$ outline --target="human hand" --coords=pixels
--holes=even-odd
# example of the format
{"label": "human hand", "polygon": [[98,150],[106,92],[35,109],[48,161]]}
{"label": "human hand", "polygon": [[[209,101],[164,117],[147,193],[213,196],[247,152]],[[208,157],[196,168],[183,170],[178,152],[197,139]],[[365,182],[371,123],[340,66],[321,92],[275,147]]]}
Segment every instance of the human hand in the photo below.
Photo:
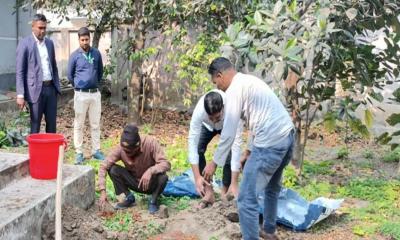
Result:
{"label": "human hand", "polygon": [[149,188],[150,181],[152,176],[152,170],[149,168],[142,176],[139,182],[138,188],[142,188],[143,191],[147,191]]}
{"label": "human hand", "polygon": [[210,186],[210,183],[209,183],[201,176],[199,177],[195,180],[196,189],[198,193],[199,193],[201,197],[204,197],[206,192],[205,187],[206,186]]}
{"label": "human hand", "polygon": [[238,198],[239,190],[239,189],[238,185],[234,184],[231,184],[230,187],[229,187],[227,192],[226,195],[231,195],[236,199]]}
{"label": "human hand", "polygon": [[107,190],[101,190],[100,196],[99,203],[100,210],[104,210],[106,205],[107,204],[108,204],[107,196],[106,191]]}
{"label": "human hand", "polygon": [[208,163],[204,169],[203,172],[204,179],[209,182],[211,182],[212,178],[212,177],[214,174],[216,170],[217,165],[216,164],[213,160],[212,162]]}
{"label": "human hand", "polygon": [[24,108],[25,104],[24,98],[19,98],[17,97],[16,101],[19,108],[21,110]]}

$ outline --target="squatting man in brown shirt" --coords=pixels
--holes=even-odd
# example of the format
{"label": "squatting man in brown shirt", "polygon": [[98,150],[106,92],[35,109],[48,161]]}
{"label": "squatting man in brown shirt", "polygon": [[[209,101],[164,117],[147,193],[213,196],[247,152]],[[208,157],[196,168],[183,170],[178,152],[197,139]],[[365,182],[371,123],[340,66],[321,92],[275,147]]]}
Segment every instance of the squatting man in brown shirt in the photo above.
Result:
{"label": "squatting man in brown shirt", "polygon": [[[107,157],[100,167],[99,172],[99,187],[101,195],[99,203],[102,208],[107,201],[105,178],[107,171],[113,183],[116,195],[125,194],[125,200],[119,203],[114,207],[117,209],[123,209],[131,207],[135,205],[135,200],[134,193],[130,191],[151,194],[151,196],[148,207],[150,213],[152,214],[158,211],[159,207],[157,201],[160,195],[163,191],[166,185],[168,178],[166,173],[171,167],[170,162],[166,160],[164,152],[157,140],[149,136],[139,137],[137,125],[130,124],[125,127],[121,136],[120,146],[116,147]],[[118,161],[122,161],[124,167],[116,164]]]}

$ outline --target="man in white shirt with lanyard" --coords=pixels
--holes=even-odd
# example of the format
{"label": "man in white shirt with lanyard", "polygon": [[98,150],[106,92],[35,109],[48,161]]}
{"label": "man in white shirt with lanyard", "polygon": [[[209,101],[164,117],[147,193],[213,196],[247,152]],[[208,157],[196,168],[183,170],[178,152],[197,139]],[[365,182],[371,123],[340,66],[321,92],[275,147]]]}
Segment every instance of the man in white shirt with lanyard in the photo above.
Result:
{"label": "man in white shirt with lanyard", "polygon": [[242,235],[244,240],[259,240],[259,207],[256,194],[265,190],[264,203],[264,222],[262,231],[265,239],[279,239],[275,234],[276,228],[277,204],[279,193],[281,189],[281,180],[283,171],[289,162],[292,156],[294,141],[294,128],[291,118],[283,105],[268,85],[260,79],[251,75],[238,73],[228,59],[219,56],[210,65],[208,71],[217,88],[226,92],[225,117],[219,144],[214,156],[214,160],[207,165],[204,171],[204,179],[209,180],[215,172],[216,166],[222,166],[233,143],[240,118],[244,116],[250,131],[248,148],[243,155],[241,163],[246,163],[243,170],[243,177],[240,187],[238,201],[239,218]]}
{"label": "man in white shirt with lanyard", "polygon": [[[189,161],[191,164],[195,179],[196,191],[203,197],[202,201],[203,207],[214,202],[214,197],[213,190],[209,182],[205,181],[202,175],[202,173],[206,164],[205,153],[209,142],[218,134],[220,134],[223,126],[224,114],[225,92],[215,89],[202,96],[199,100],[194,110],[191,121],[188,141],[189,151]],[[224,198],[228,192],[236,198],[238,194],[238,179],[240,167],[241,142],[242,124],[239,124],[239,129],[237,133],[235,141],[231,149],[226,157],[226,161],[223,170],[223,185],[221,195]]]}

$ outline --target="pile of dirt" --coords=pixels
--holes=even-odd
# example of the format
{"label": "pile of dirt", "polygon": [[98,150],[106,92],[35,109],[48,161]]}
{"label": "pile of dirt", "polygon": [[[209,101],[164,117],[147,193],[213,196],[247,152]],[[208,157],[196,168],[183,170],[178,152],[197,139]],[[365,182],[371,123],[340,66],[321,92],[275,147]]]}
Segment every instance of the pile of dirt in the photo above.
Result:
{"label": "pile of dirt", "polygon": [[235,201],[228,201],[226,202],[218,201],[208,208],[201,209],[196,206],[199,203],[195,202],[190,208],[179,212],[167,220],[166,225],[166,232],[160,235],[155,236],[153,239],[172,239],[167,237],[179,233],[189,238],[181,238],[184,239],[210,239],[214,237],[221,240],[225,239],[236,240],[241,239],[240,227],[238,221],[237,209]]}
{"label": "pile of dirt", "polygon": [[[102,222],[100,217],[96,215],[96,211],[94,207],[93,207],[86,211],[81,209],[70,206],[63,206],[62,213],[63,213],[62,220],[63,229],[62,230],[62,238],[65,239],[75,240],[86,239],[94,239],[98,240],[107,239],[108,232],[103,228]],[[50,240],[54,239],[55,229],[54,220],[43,225],[42,233],[42,240]]]}

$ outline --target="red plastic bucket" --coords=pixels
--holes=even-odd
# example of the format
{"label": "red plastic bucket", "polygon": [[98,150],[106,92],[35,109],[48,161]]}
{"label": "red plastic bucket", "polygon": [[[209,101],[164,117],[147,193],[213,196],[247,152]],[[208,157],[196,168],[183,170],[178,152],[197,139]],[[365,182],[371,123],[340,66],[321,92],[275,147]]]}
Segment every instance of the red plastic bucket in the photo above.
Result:
{"label": "red plastic bucket", "polygon": [[30,174],[32,178],[39,179],[55,179],[57,176],[57,166],[59,154],[59,146],[62,145],[67,146],[64,136],[60,134],[50,133],[40,133],[38,134],[31,134],[27,136],[27,140],[29,147],[29,153],[30,161],[29,159]]}

